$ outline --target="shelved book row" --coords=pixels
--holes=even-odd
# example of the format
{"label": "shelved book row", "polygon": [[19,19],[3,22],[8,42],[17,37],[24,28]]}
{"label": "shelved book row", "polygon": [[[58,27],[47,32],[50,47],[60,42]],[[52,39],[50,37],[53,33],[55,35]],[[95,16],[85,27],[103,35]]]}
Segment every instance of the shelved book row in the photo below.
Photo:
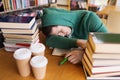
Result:
{"label": "shelved book row", "polygon": [[20,9],[29,8],[30,7],[44,5],[48,5],[49,4],[49,0],[2,0],[3,6],[5,11],[13,10]]}
{"label": "shelved book row", "polygon": [[89,1],[85,0],[70,0],[70,10],[76,10],[83,9],[87,9],[87,2]]}
{"label": "shelved book row", "polygon": [[5,50],[8,51],[14,51],[19,48],[25,47],[28,48],[31,44],[36,43],[38,43],[40,41],[39,38],[39,31],[36,21],[35,17],[27,16],[18,16],[10,15],[8,16],[7,16],[0,18],[0,25],[2,26],[0,26],[2,33],[4,37],[4,41],[3,43],[5,47]]}
{"label": "shelved book row", "polygon": [[120,38],[120,34],[114,33],[104,33],[98,32],[100,33],[95,32],[94,33],[90,33],[89,36],[87,43],[87,48],[85,49],[85,53],[82,60],[83,66],[88,75],[87,76],[88,80],[103,80],[107,79],[107,80],[111,78],[111,79],[115,78],[114,80],[120,79]]}

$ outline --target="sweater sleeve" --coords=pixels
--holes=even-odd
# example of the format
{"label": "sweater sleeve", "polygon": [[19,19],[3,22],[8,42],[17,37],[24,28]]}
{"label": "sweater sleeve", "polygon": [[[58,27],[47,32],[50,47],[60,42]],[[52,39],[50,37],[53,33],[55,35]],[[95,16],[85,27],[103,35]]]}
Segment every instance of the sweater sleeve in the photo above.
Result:
{"label": "sweater sleeve", "polygon": [[47,46],[55,48],[68,49],[75,47],[77,47],[76,43],[76,39],[69,38],[60,36],[49,36],[46,40],[46,44]]}
{"label": "sweater sleeve", "polygon": [[88,21],[88,25],[90,32],[108,32],[108,31],[106,27],[101,20],[95,13],[91,12],[87,20],[88,20],[87,23]]}

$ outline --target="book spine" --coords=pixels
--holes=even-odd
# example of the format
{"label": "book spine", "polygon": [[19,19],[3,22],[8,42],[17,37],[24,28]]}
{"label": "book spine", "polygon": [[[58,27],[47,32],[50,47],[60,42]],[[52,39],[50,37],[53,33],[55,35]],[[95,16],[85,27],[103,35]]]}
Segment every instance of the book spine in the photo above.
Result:
{"label": "book spine", "polygon": [[29,1],[30,6],[35,6],[35,0],[30,0],[30,3]]}
{"label": "book spine", "polygon": [[7,0],[9,1],[9,6],[11,11],[13,9],[12,6],[12,0]]}
{"label": "book spine", "polygon": [[16,8],[16,0],[12,0],[13,7],[14,11]]}
{"label": "book spine", "polygon": [[4,11],[6,11],[5,0],[2,0],[2,4],[3,4]]}

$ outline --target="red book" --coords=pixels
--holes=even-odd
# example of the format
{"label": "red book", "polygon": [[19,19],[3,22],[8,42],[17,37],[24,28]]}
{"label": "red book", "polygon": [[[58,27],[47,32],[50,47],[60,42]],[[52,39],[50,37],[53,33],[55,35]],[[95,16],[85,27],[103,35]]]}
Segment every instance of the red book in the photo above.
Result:
{"label": "red book", "polygon": [[16,4],[16,0],[12,0],[13,8],[13,9],[17,9]]}

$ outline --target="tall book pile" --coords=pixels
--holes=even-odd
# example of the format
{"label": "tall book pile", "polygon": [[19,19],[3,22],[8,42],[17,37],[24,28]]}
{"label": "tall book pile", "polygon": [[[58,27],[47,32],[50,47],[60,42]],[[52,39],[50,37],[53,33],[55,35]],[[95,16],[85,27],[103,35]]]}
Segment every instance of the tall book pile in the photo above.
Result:
{"label": "tall book pile", "polygon": [[85,53],[82,60],[84,70],[87,74],[87,80],[120,80],[120,34],[112,33],[104,33],[98,32],[100,33],[95,32],[91,32],[89,35],[89,37],[87,43],[87,48],[85,49]]}
{"label": "tall book pile", "polygon": [[14,51],[19,48],[28,47],[30,46],[30,44],[39,42],[39,35],[38,31],[40,30],[38,30],[36,22],[35,17],[27,16],[20,16],[11,15],[7,16],[4,16],[0,17],[0,27],[4,37],[4,41],[3,43],[5,47],[5,50],[8,51]]}

